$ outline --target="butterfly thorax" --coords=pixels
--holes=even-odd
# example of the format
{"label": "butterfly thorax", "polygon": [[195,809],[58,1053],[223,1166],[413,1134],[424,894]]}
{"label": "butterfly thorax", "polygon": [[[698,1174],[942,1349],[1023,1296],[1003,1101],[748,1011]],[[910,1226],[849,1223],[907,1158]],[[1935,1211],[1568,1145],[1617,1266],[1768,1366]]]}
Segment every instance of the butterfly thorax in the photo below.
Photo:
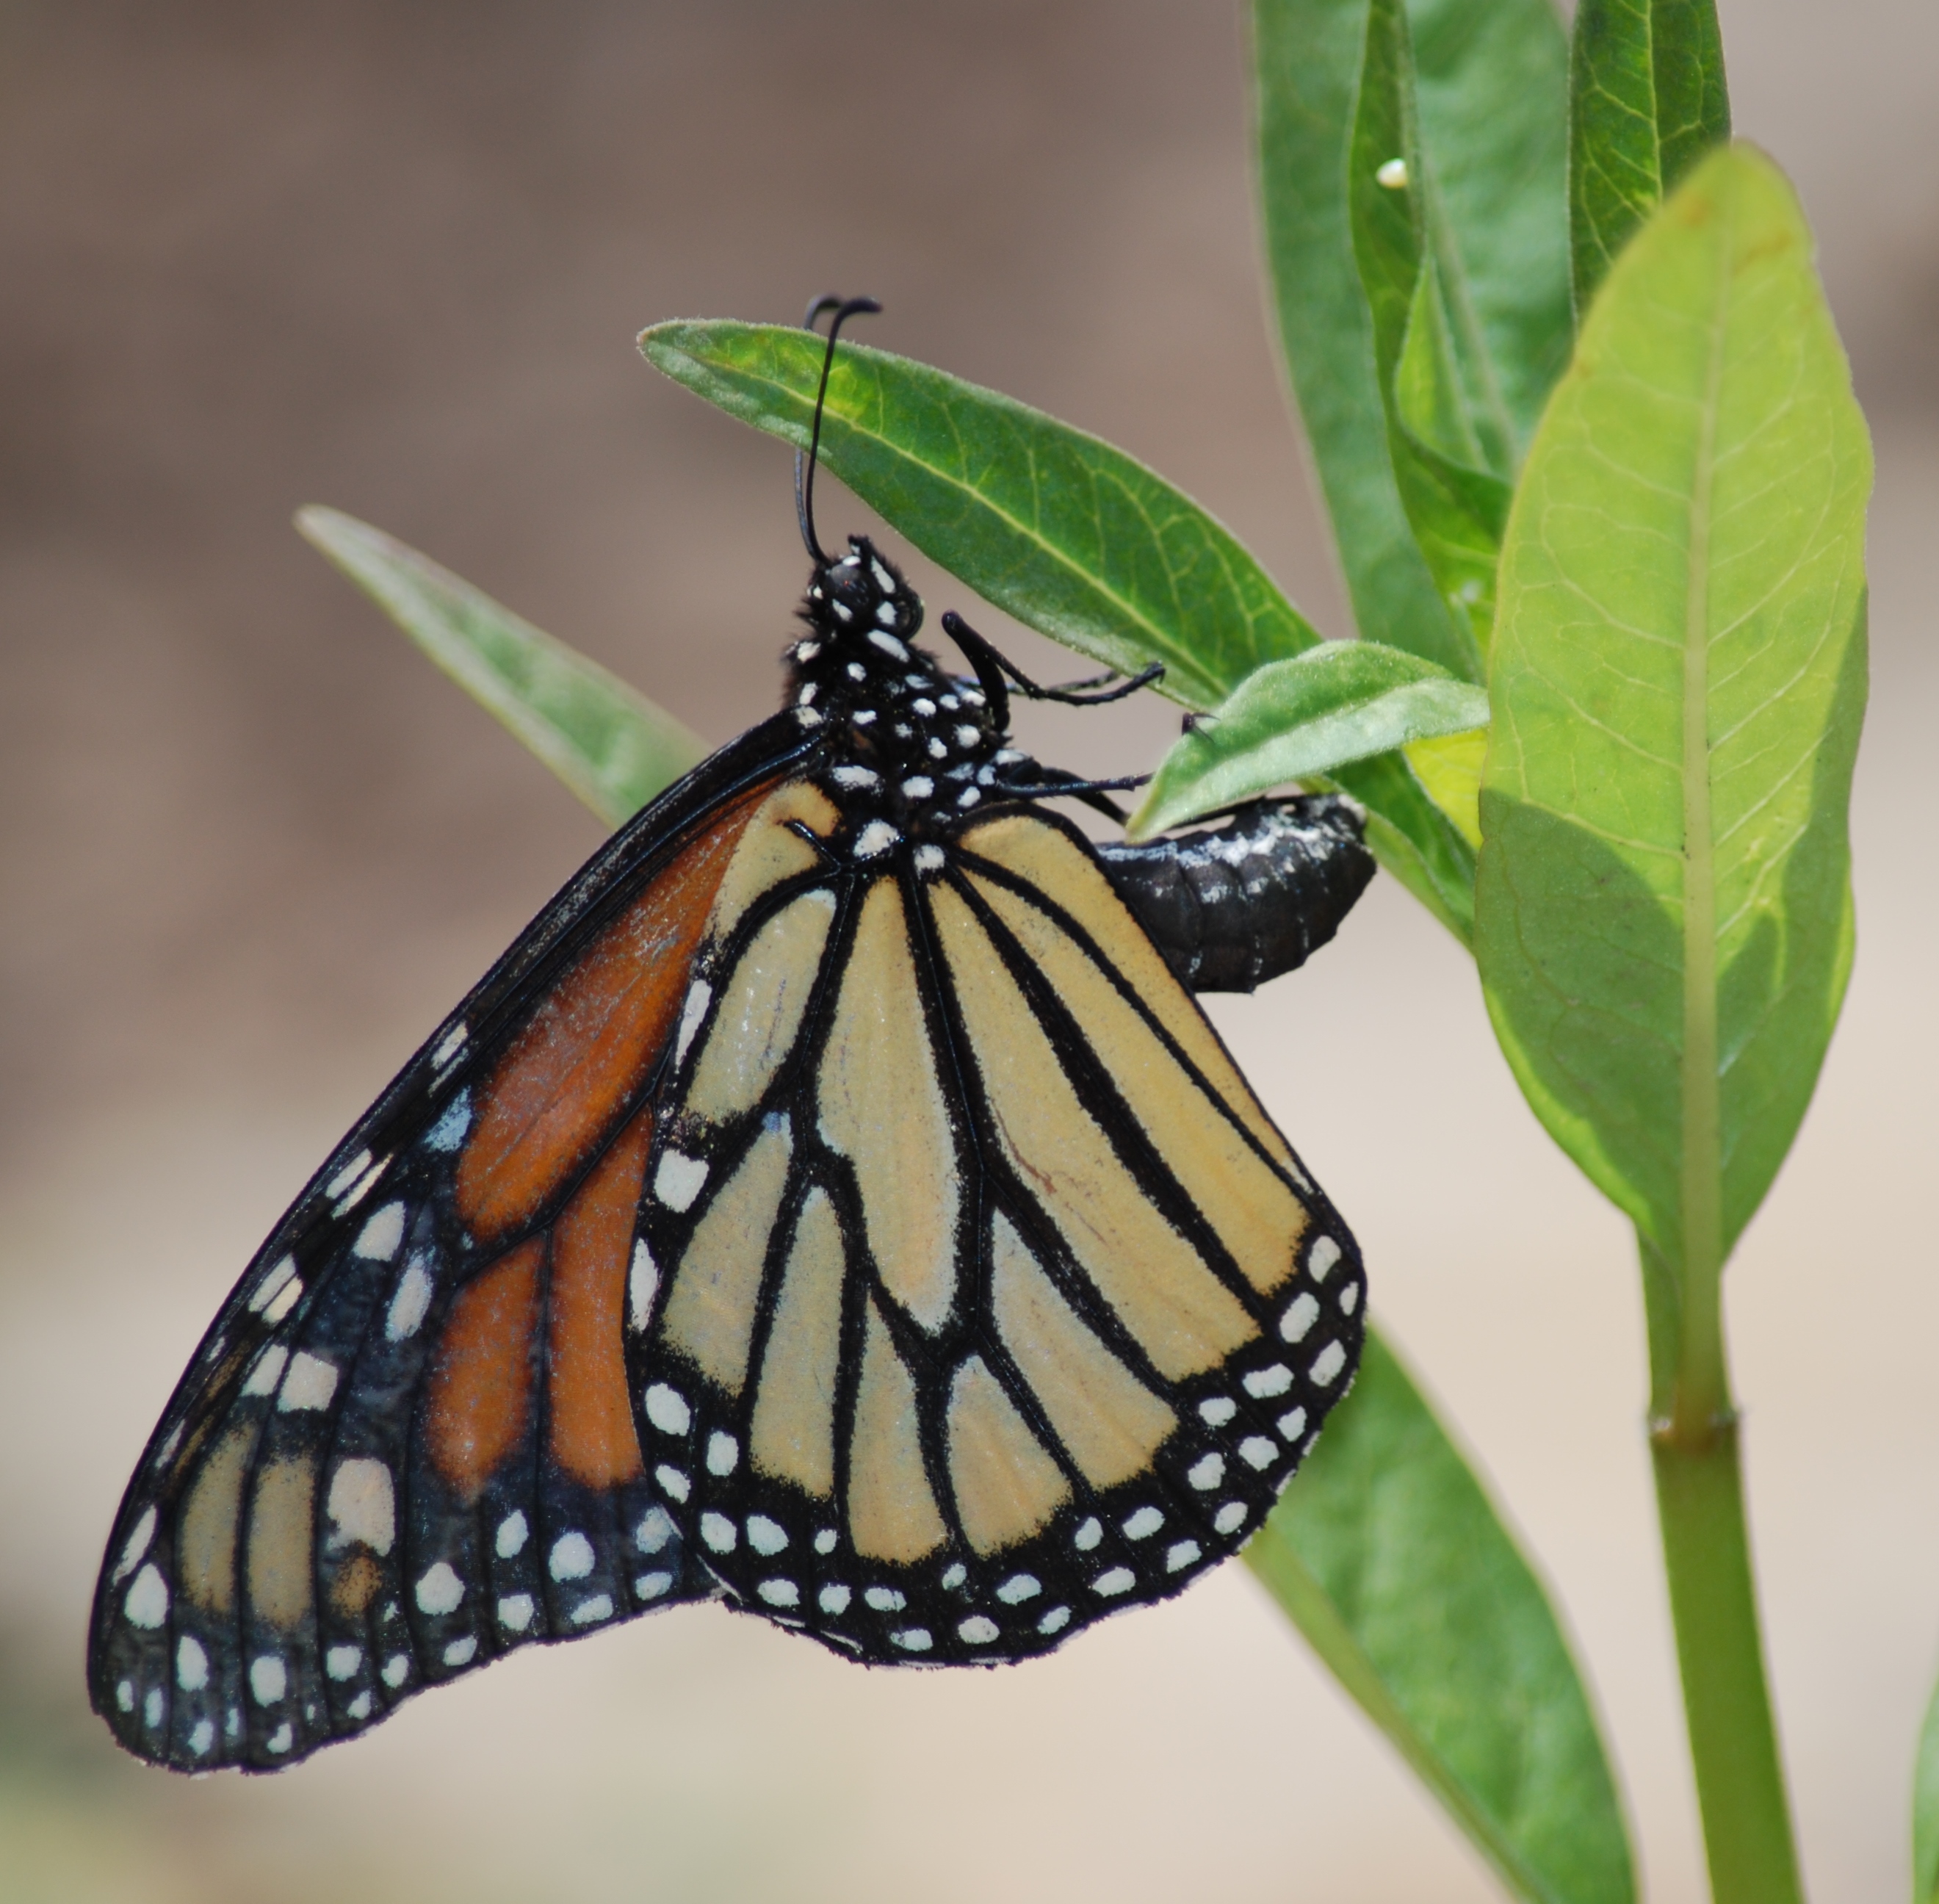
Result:
{"label": "butterfly thorax", "polygon": [[912,644],[924,615],[921,599],[866,537],[851,537],[848,554],[816,568],[799,614],[810,631],[790,647],[789,702],[802,726],[826,733],[825,788],[863,838],[872,826],[881,851],[904,837],[921,839],[957,824],[1005,791],[1003,782],[1027,761],[993,717],[985,694],[973,684],[951,677],[933,653]]}

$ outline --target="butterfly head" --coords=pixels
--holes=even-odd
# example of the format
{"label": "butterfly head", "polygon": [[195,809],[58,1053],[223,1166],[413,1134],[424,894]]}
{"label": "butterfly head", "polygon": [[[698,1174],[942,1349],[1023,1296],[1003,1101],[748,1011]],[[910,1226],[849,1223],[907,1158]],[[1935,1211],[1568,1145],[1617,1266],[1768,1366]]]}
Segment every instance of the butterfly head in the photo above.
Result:
{"label": "butterfly head", "polygon": [[873,648],[879,656],[903,661],[872,636],[885,634],[899,645],[906,645],[921,628],[924,614],[921,601],[903,576],[866,536],[851,536],[845,553],[816,564],[802,613],[817,632],[836,646]]}

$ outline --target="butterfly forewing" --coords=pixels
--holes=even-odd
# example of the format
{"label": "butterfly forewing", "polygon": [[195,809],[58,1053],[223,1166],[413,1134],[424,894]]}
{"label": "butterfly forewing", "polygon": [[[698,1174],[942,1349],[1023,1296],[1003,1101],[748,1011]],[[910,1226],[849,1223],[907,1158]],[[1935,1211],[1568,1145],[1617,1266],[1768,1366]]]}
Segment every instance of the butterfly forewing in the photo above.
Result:
{"label": "butterfly forewing", "polygon": [[655,1184],[641,1217],[658,1293],[636,1322],[631,1363],[647,1457],[689,1540],[737,1602],[869,1660],[998,1660],[1046,1650],[1098,1616],[1172,1593],[1246,1538],[1299,1459],[1358,1358],[1361,1279],[1350,1240],[1073,830],[1036,812],[997,809],[918,874],[909,859],[783,866],[696,965],[688,1052],[660,1088]]}
{"label": "butterfly forewing", "polygon": [[90,1665],[95,1702],[131,1750],[184,1768],[278,1766],[376,1721],[410,1694],[529,1640],[568,1637],[669,1601],[717,1590],[692,1563],[642,1459],[626,1386],[623,1331],[638,1211],[653,1126],[646,1097],[676,1040],[687,971],[739,835],[799,744],[793,724],[751,734],[660,803],[595,858],[420,1053],[289,1213],[231,1297],[181,1386],[125,1497],[96,1601]]}

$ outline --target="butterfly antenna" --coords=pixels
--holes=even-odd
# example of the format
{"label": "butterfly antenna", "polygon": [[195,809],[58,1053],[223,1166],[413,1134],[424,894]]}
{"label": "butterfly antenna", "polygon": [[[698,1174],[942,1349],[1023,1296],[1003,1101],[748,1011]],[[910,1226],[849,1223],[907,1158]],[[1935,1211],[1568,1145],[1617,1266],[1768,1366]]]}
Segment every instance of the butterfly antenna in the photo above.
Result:
{"label": "butterfly antenna", "polygon": [[814,524],[812,494],[826,398],[838,335],[845,322],[853,315],[879,312],[882,307],[873,299],[861,297],[844,300],[834,296],[822,296],[810,303],[802,326],[813,331],[823,313],[833,309],[835,313],[828,335],[827,346],[814,409],[810,446],[805,455],[797,450],[795,468],[798,517],[802,539],[812,561],[818,566],[826,566],[828,559],[819,543]]}

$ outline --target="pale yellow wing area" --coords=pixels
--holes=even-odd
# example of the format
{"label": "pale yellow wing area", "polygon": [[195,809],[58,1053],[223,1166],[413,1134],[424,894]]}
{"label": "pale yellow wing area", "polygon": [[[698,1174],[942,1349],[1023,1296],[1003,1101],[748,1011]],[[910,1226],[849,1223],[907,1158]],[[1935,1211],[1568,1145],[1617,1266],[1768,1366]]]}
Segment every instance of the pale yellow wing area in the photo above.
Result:
{"label": "pale yellow wing area", "polygon": [[823,1141],[854,1164],[870,1251],[884,1288],[921,1325],[933,1333],[948,1319],[956,1299],[957,1230],[961,1193],[954,1137],[920,993],[902,892],[893,876],[873,881],[861,906],[819,1075],[819,1125]]}
{"label": "pale yellow wing area", "polygon": [[791,1481],[820,1498],[831,1497],[835,1486],[835,1413],[839,1363],[842,1291],[846,1265],[839,1224],[826,1192],[817,1186],[804,1202],[784,1271],[763,1363],[751,1425],[750,1454],[756,1468],[778,1479]]}
{"label": "pale yellow wing area", "polygon": [[917,1416],[915,1379],[897,1351],[872,1296],[869,1302],[852,1436],[848,1501],[851,1539],[861,1557],[904,1563],[917,1561],[943,1543],[947,1532],[924,1464]]}
{"label": "pale yellow wing area", "polygon": [[991,1134],[1100,1293],[1159,1372],[1179,1381],[1216,1366],[1259,1331],[1245,1308],[1150,1200],[1079,1095],[1043,1026],[969,904],[946,885],[930,888],[932,915],[995,1127]]}
{"label": "pale yellow wing area", "polygon": [[1262,1294],[1271,1294],[1294,1275],[1295,1252],[1309,1222],[1307,1212],[1286,1181],[1246,1141],[1097,964],[1047,913],[996,883],[972,876],[972,882],[1081,1027],[1084,1040],[1172,1174],[1214,1229],[1250,1283]]}
{"label": "pale yellow wing area", "polygon": [[1283,1139],[1268,1119],[1192,998],[1176,978],[1094,860],[1060,829],[1040,819],[1014,813],[997,817],[962,835],[962,845],[1009,871],[1052,899],[1108,954],[1132,987],[1237,1118],[1278,1162],[1302,1183],[1305,1180]]}

